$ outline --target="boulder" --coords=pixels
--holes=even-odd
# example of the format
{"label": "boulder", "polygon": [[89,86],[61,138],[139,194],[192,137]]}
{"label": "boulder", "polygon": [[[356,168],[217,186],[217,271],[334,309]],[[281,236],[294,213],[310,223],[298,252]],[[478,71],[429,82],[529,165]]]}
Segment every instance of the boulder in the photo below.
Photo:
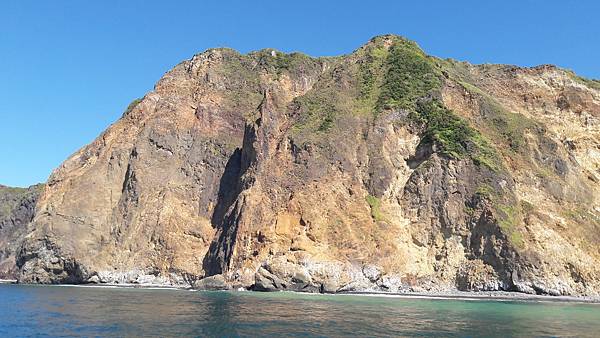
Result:
{"label": "boulder", "polygon": [[199,290],[213,291],[222,290],[226,290],[230,289],[230,285],[226,281],[223,275],[219,274],[201,279],[192,283],[192,288]]}
{"label": "boulder", "polygon": [[257,271],[255,275],[255,283],[252,288],[253,290],[258,291],[277,291],[286,290],[288,285],[281,279],[262,267],[260,267]]}

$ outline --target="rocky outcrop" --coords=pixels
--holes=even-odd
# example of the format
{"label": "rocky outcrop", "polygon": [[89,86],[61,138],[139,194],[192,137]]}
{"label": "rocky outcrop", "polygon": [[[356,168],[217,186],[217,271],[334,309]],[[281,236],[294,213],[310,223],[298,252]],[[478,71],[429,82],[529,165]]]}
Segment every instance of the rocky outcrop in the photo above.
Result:
{"label": "rocky outcrop", "polygon": [[199,290],[209,291],[213,291],[226,290],[231,289],[231,285],[227,282],[223,275],[212,275],[214,276],[209,276],[193,282],[191,284],[192,288]]}
{"label": "rocky outcrop", "polygon": [[34,216],[37,200],[43,187],[42,185],[35,185],[28,188],[13,188],[0,185],[0,279],[16,279],[18,271],[16,266],[15,257],[16,251],[26,233],[27,226]]}
{"label": "rocky outcrop", "polygon": [[45,283],[130,282],[193,286],[200,289],[246,288],[264,291],[287,290],[310,292],[494,291],[498,290],[557,295],[597,295],[600,291],[599,267],[600,221],[600,85],[553,66],[528,68],[494,65],[474,65],[427,56],[415,43],[396,36],[377,37],[347,56],[331,58],[316,58],[267,50],[241,55],[229,49],[212,49],[181,63],[160,80],[153,91],[130,107],[124,116],[92,143],[73,155],[52,174],[18,258],[20,281]]}
{"label": "rocky outcrop", "polygon": [[[262,100],[264,83],[272,81],[268,76],[279,76],[287,95],[294,96],[306,91],[327,62],[301,56],[281,56],[286,63],[280,66],[272,63],[271,51],[263,51],[244,56],[232,50],[219,49],[208,51],[178,65],[161,79],[153,91],[129,107],[123,117],[91,144],[78,151],[53,172],[47,184],[47,191],[40,201],[33,228],[22,248],[19,261],[21,282],[61,283],[85,283],[91,280],[131,282],[145,276],[156,276],[173,285],[185,285],[204,276],[203,259],[214,237],[216,224],[222,224],[225,212],[235,195],[235,182],[238,176],[240,151],[247,116],[252,115]],[[277,73],[293,66],[299,69]]]}

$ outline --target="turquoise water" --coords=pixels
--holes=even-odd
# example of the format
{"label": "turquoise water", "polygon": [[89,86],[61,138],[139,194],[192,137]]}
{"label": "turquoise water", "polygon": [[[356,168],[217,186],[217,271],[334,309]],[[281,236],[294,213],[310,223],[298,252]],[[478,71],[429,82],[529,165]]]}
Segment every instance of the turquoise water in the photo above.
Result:
{"label": "turquoise water", "polygon": [[515,302],[440,300],[338,295],[312,295],[285,293],[207,292],[114,288],[0,285],[0,336],[120,336],[299,336],[462,336],[474,337],[545,336],[600,336],[600,305],[545,302]]}

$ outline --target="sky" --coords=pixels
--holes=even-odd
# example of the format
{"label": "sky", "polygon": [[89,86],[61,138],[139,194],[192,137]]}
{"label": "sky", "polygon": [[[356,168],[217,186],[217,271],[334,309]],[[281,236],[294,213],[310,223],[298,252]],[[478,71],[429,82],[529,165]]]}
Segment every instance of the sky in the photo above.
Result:
{"label": "sky", "polygon": [[231,47],[244,53],[264,48],[273,48],[287,52],[300,51],[315,56],[339,55],[350,52],[377,35],[392,33],[414,40],[429,54],[477,63],[502,63],[530,66],[541,64],[555,64],[591,78],[600,78],[600,19],[600,1],[551,0],[541,1],[417,1],[281,1],[163,1],[141,0],[64,1],[2,0],[0,6],[0,185],[25,186],[45,181],[53,169],[79,148],[89,143],[110,124],[117,120],[130,102],[148,92],[162,75],[176,64],[206,49],[214,47]]}

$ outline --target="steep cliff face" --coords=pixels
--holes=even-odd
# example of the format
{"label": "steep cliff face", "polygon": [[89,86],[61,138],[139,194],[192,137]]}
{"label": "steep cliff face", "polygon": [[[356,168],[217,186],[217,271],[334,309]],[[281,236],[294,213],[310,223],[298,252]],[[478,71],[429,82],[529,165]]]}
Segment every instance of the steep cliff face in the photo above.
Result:
{"label": "steep cliff face", "polygon": [[325,61],[314,60],[299,54],[274,57],[267,50],[245,55],[226,49],[208,51],[178,65],[161,79],[153,91],[140,100],[134,101],[122,117],[96,140],[73,155],[51,175],[34,222],[34,229],[23,247],[19,260],[22,282],[61,283],[80,283],[88,280],[104,282],[140,282],[185,284],[204,275],[203,258],[214,236],[215,226],[221,222],[229,199],[234,198],[229,183],[235,181],[246,120],[261,102],[263,87],[277,78],[283,95],[296,96],[307,90],[326,65]]}
{"label": "steep cliff face", "polygon": [[45,283],[132,282],[222,287],[239,286],[262,290],[293,290],[329,292],[360,290],[403,291],[504,290],[546,294],[597,295],[599,291],[600,227],[600,84],[552,66],[530,68],[484,65],[480,66],[429,57],[412,42],[396,36],[377,37],[348,56],[318,59],[266,50],[243,55],[227,49],[210,50],[180,64],[162,78],[153,91],[137,102],[92,144],[79,151],[54,172],[43,195],[30,232],[19,253],[20,281]]}
{"label": "steep cliff face", "polygon": [[16,279],[18,271],[15,262],[15,257],[16,251],[24,237],[26,233],[27,226],[32,219],[34,215],[36,203],[43,186],[41,185],[35,185],[28,188],[13,188],[0,185],[0,279]]}

